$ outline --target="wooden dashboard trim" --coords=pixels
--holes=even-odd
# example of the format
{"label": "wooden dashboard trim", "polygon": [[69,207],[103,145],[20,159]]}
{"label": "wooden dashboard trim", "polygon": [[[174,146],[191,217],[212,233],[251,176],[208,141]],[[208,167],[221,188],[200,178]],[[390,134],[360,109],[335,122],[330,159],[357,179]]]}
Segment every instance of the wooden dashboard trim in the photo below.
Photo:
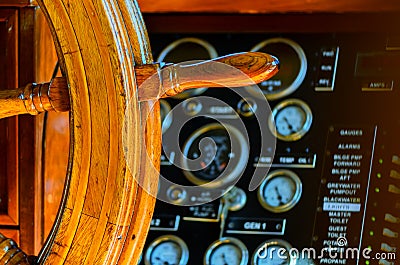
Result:
{"label": "wooden dashboard trim", "polygon": [[190,13],[200,12],[223,13],[244,13],[248,14],[261,13],[276,13],[299,12],[307,13],[318,12],[329,12],[333,13],[354,12],[358,13],[367,12],[376,12],[400,10],[400,3],[396,0],[389,0],[385,1],[375,0],[337,0],[333,1],[329,0],[288,0],[284,1],[270,0],[237,1],[225,0],[193,0],[189,1],[185,0],[139,0],[142,12],[146,12],[169,13],[173,12]]}
{"label": "wooden dashboard trim", "polygon": [[328,32],[399,32],[398,24],[400,15],[400,11],[396,12],[373,13],[317,13],[309,14],[305,13],[267,14],[250,14],[196,13],[189,14],[177,13],[170,13],[166,14],[158,13],[143,13],[146,24],[149,32],[154,33],[226,33],[234,32],[251,33],[258,33],[267,32],[274,33],[297,32],[305,33]]}

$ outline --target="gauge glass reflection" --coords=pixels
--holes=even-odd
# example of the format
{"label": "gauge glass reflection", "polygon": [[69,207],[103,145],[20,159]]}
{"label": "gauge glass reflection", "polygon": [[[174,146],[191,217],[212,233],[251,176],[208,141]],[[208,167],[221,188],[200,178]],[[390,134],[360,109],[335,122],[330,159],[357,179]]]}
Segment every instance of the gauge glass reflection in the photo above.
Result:
{"label": "gauge glass reflection", "polygon": [[280,71],[270,79],[262,82],[259,86],[267,99],[274,100],[281,98],[290,94],[297,90],[304,80],[307,69],[307,61],[306,56],[300,45],[292,40],[284,38],[272,38],[264,41],[252,48],[252,51],[258,51],[267,53],[276,56],[280,62]]}
{"label": "gauge glass reflection", "polygon": [[145,262],[146,265],[182,265],[186,264],[189,256],[188,249],[184,241],[178,237],[170,235],[166,235],[158,238],[151,243],[148,248],[146,253]]}
{"label": "gauge glass reflection", "polygon": [[183,167],[190,170],[183,171],[188,180],[197,185],[201,185],[207,183],[213,187],[224,185],[233,181],[239,177],[244,169],[248,159],[248,144],[246,139],[240,131],[233,127],[225,124],[224,126],[217,123],[213,123],[204,126],[195,131],[188,139],[183,146]]}
{"label": "gauge glass reflection", "polygon": [[305,102],[297,99],[289,99],[279,103],[273,110],[269,120],[269,127],[271,131],[275,134],[278,139],[286,141],[295,141],[301,139],[309,130],[311,126],[312,120],[312,114],[311,110]]}
{"label": "gauge glass reflection", "polygon": [[302,187],[301,181],[297,175],[293,171],[285,170],[279,170],[270,173],[260,186],[258,193],[258,198],[261,205],[266,209],[273,212],[284,212],[289,210],[295,206],[301,197]]}
{"label": "gauge glass reflection", "polygon": [[246,246],[239,240],[235,238],[228,237],[222,238],[212,243],[206,252],[204,263],[207,265],[227,265],[225,264],[234,265],[243,265],[247,264],[248,256],[248,252]]}
{"label": "gauge glass reflection", "polygon": [[275,120],[277,132],[281,135],[286,136],[296,133],[302,129],[306,121],[306,115],[302,109],[298,106],[288,106],[277,113]]}

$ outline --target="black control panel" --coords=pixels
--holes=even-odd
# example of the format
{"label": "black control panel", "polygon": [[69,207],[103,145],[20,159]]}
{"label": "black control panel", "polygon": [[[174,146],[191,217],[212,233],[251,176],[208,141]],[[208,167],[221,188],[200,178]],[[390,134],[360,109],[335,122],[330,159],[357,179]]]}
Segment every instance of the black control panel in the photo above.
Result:
{"label": "black control panel", "polygon": [[163,153],[161,159],[161,175],[164,180],[160,183],[159,198],[140,264],[346,264],[397,264],[400,242],[400,126],[400,36],[379,32],[370,33],[348,32],[271,33],[265,32],[242,33],[238,32],[218,33],[155,33],[150,35],[154,57],[162,61],[176,63],[199,59],[207,59],[244,51],[262,51],[276,56],[280,61],[280,72],[274,77],[258,85],[239,89],[207,87],[187,92],[178,97],[162,100],[161,107],[163,126]]}

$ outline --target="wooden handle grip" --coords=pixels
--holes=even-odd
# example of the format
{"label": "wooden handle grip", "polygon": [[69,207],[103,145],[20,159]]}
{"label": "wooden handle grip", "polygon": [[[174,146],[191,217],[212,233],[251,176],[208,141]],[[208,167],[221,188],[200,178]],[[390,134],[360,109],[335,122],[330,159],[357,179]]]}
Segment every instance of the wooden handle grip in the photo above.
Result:
{"label": "wooden handle grip", "polygon": [[[279,69],[279,63],[278,59],[268,54],[257,52],[245,52],[225,56],[196,64],[187,66],[181,66],[178,71],[179,85],[185,89],[194,88],[201,86],[226,87],[238,87],[256,84],[266,80],[273,76]],[[216,61],[220,64],[215,64]]]}
{"label": "wooden handle grip", "polygon": [[278,59],[268,54],[257,52],[247,52],[229,55],[210,60],[187,64],[185,63],[168,65],[159,70],[158,75],[149,78],[150,74],[146,74],[148,79],[141,84],[139,82],[139,100],[143,101],[158,98],[172,97],[188,89],[206,87],[239,87],[251,85],[255,83],[259,83],[270,78],[278,72],[279,68],[279,63]]}
{"label": "wooden handle grip", "polygon": [[67,111],[70,109],[69,98],[68,85],[65,78],[55,78],[49,83],[37,84],[35,83],[29,84],[24,87],[13,90],[6,90],[0,91],[0,118],[2,118],[22,114],[30,114],[34,115],[46,111]]}

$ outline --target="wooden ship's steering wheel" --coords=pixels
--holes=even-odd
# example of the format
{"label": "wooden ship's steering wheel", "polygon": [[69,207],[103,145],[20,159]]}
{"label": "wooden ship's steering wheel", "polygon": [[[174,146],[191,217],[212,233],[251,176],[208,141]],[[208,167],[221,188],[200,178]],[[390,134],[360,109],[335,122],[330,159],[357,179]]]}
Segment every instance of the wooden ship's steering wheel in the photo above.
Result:
{"label": "wooden ship's steering wheel", "polygon": [[[0,235],[0,264],[137,264],[143,248],[153,211],[157,189],[158,172],[161,143],[161,131],[158,98],[175,94],[185,89],[203,85],[190,82],[180,84],[177,75],[171,76],[171,81],[154,88],[156,93],[138,90],[138,84],[151,75],[160,71],[160,64],[154,63],[145,26],[136,2],[131,0],[38,0],[39,5],[47,17],[53,36],[64,77],[55,79],[51,83],[40,85],[32,84],[17,90],[0,93],[0,118],[21,113],[35,114],[44,110],[71,111],[71,142],[69,166],[64,194],[57,219],[43,249],[35,260],[30,259],[10,240]],[[219,61],[232,65],[240,69],[257,82],[267,79],[279,69],[275,57],[258,53],[245,53],[219,59]],[[131,122],[128,134],[131,138],[125,143],[122,138],[126,110]],[[127,145],[135,156],[129,168],[123,152]],[[246,85],[246,80],[230,80],[227,84]],[[216,72],[204,78],[218,79],[222,77]],[[137,180],[143,180],[139,187]]]}

